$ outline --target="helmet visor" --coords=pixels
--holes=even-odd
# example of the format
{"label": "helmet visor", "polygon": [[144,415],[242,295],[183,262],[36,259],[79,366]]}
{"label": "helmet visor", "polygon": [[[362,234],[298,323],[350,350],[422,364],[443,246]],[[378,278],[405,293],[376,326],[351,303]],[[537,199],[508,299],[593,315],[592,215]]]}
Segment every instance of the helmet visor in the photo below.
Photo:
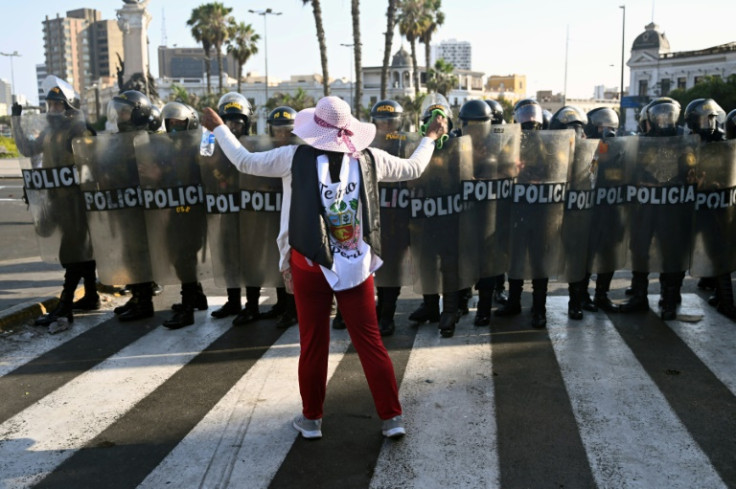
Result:
{"label": "helmet visor", "polygon": [[126,123],[130,121],[132,116],[133,107],[129,104],[115,99],[113,99],[111,103],[112,105],[112,109],[116,114],[116,118],[118,123]]}
{"label": "helmet visor", "polygon": [[543,123],[543,115],[541,106],[534,104],[527,104],[529,105],[524,105],[515,110],[514,115],[516,122],[521,124],[531,122]]}
{"label": "helmet visor", "polygon": [[647,112],[650,123],[657,129],[668,129],[675,128],[679,114],[679,112],[672,104],[666,103],[650,106]]}

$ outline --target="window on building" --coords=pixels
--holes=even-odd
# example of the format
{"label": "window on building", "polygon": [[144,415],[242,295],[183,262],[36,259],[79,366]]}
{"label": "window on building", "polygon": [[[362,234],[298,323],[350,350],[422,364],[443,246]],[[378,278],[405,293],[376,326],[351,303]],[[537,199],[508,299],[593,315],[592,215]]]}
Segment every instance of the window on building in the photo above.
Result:
{"label": "window on building", "polygon": [[697,84],[702,82],[704,77],[700,76],[695,76],[694,79],[694,84]]}
{"label": "window on building", "polygon": [[680,89],[686,89],[687,81],[688,80],[684,77],[679,77],[677,80],[677,88]]}
{"label": "window on building", "polygon": [[641,96],[647,95],[648,91],[648,81],[644,80],[639,80],[639,86],[638,95]]}
{"label": "window on building", "polygon": [[660,96],[665,96],[670,92],[671,88],[671,80],[669,79],[662,79],[660,83],[661,92]]}

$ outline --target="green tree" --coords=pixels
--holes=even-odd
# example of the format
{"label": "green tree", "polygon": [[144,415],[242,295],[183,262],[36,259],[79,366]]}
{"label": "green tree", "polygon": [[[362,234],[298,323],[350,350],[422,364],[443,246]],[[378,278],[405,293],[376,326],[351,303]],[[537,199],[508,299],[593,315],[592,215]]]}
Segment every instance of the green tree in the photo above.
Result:
{"label": "green tree", "polygon": [[502,96],[496,100],[500,103],[503,108],[503,114],[504,120],[508,123],[513,123],[513,114],[514,104],[509,100]]}
{"label": "green tree", "polygon": [[416,98],[419,94],[419,80],[416,50],[416,43],[421,37],[424,27],[424,9],[423,11],[424,0],[401,0],[399,6],[399,12],[397,18],[400,34],[406,38],[410,45],[412,62],[412,71],[415,93]]}
{"label": "green tree", "polygon": [[431,41],[434,34],[444,22],[444,13],[440,11],[441,5],[441,0],[424,0],[423,11],[422,32],[420,36],[420,40],[425,46],[425,65],[427,81],[429,82],[432,72],[430,61],[431,55]]}
{"label": "green tree", "polygon": [[320,0],[302,0],[303,7],[304,6],[311,3],[312,6],[320,52],[321,66],[322,66],[323,90],[324,96],[330,95],[328,64],[326,42],[322,19]]}
{"label": "green tree", "polygon": [[422,114],[422,105],[426,97],[426,93],[419,93],[414,98],[407,96],[400,96],[396,97],[396,101],[400,104],[404,110],[405,121],[414,126],[414,130],[418,130]]}
{"label": "green tree", "polygon": [[454,65],[448,63],[443,59],[441,58],[436,61],[434,68],[430,70],[430,74],[428,78],[427,86],[428,90],[439,93],[446,97],[451,90],[458,86],[459,80],[458,76],[454,74]]}
{"label": "green tree", "polygon": [[201,5],[192,10],[190,17],[187,21],[187,26],[191,27],[191,33],[194,39],[201,44],[204,52],[206,82],[207,92],[210,93],[211,89],[210,77],[211,73],[210,66],[210,53],[212,46],[212,37],[208,27],[209,18],[207,5]]}
{"label": "green tree", "polygon": [[258,53],[258,43],[260,36],[256,34],[251,25],[243,22],[237,23],[233,22],[231,26],[231,35],[227,42],[227,52],[233,56],[237,62],[237,92],[241,91],[242,68],[251,56]]}
{"label": "green tree", "polygon": [[279,106],[288,106],[298,111],[308,108],[314,107],[316,104],[315,98],[307,94],[302,88],[298,88],[294,95],[278,92],[266,102],[266,108],[269,112]]}
{"label": "green tree", "polygon": [[207,83],[207,92],[211,92],[210,80],[209,57],[210,49],[214,48],[218,69],[218,89],[219,93],[223,93],[222,78],[223,74],[222,65],[222,47],[229,37],[234,20],[230,14],[233,8],[225,7],[221,2],[215,2],[203,5],[194,9],[187,23],[192,29],[192,35],[197,41],[202,43],[205,52]]}
{"label": "green tree", "polygon": [[384,55],[382,64],[380,96],[382,100],[386,99],[388,82],[388,71],[391,53],[394,31],[396,20],[397,0],[389,0],[386,15],[387,19],[387,23],[385,35]]}
{"label": "green tree", "polygon": [[668,96],[678,101],[681,105],[684,113],[685,107],[693,100],[700,98],[710,98],[715,100],[724,110],[727,113],[736,108],[736,75],[731,75],[725,80],[719,77],[708,76],[688,90],[681,89],[677,89],[670,92]]}

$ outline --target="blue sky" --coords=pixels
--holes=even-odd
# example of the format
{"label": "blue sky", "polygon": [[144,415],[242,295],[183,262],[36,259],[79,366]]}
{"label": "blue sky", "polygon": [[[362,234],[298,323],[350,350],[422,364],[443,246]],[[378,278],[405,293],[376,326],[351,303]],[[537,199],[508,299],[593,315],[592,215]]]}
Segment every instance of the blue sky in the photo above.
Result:
{"label": "blue sky", "polygon": [[[625,61],[634,39],[652,19],[664,30],[673,51],[693,50],[736,41],[736,5],[730,0],[710,0],[705,10],[696,2],[680,0],[659,1],[603,0],[589,2],[562,0],[518,0],[514,2],[486,0],[443,0],[446,23],[435,36],[437,40],[454,39],[472,42],[473,48],[473,69],[488,74],[526,74],[530,96],[537,90],[564,91],[566,32],[569,28],[567,91],[569,97],[591,97],[594,85],[619,86],[621,64],[622,4],[626,3]],[[320,62],[311,6],[302,7],[302,0],[221,0],[225,5],[233,7],[237,20],[249,23],[262,35],[264,27],[264,17],[248,13],[248,9],[258,10],[268,8],[282,12],[281,16],[268,16],[269,77],[286,79],[289,75],[321,72]],[[43,62],[42,20],[76,8],[89,7],[102,11],[103,18],[113,19],[123,0],[34,0],[30,2],[3,0],[4,20],[0,35],[0,52],[11,53],[16,50],[23,56],[12,59],[17,90],[35,101],[35,65]],[[149,0],[148,9],[153,18],[149,28],[151,67],[153,74],[157,74],[157,47],[161,44],[164,18],[168,46],[192,47],[196,45],[185,23],[194,7],[206,2],[202,0]],[[322,0],[331,77],[349,77],[351,49],[339,45],[352,42],[352,26],[350,18],[350,0]],[[382,63],[387,0],[363,0],[361,26],[364,66],[378,66]],[[244,70],[265,73],[262,44],[260,52],[245,65]],[[11,80],[10,58],[0,56],[0,78]],[[393,51],[397,50],[402,40],[396,34]],[[419,57],[423,60],[423,45],[419,45]],[[624,80],[628,86],[628,72],[626,68]]]}

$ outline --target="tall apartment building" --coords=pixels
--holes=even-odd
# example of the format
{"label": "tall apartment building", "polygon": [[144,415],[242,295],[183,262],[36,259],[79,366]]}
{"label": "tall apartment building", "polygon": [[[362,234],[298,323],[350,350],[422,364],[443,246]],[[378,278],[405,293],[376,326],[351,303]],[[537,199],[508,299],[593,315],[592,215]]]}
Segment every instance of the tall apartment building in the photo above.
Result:
{"label": "tall apartment building", "polygon": [[47,17],[42,21],[46,72],[65,79],[81,94],[85,88],[97,82],[100,77],[112,77],[118,64],[116,53],[123,57],[122,33],[115,20],[101,20],[101,12],[93,9],[67,10],[65,18],[58,15],[54,18]]}
{"label": "tall apartment building", "polygon": [[438,59],[442,58],[447,62],[452,64],[456,69],[465,70],[472,70],[472,48],[470,42],[464,41],[458,41],[454,39],[442,41],[439,44],[435,45],[433,63]]}
{"label": "tall apartment building", "polygon": [[[196,78],[201,79],[205,77],[205,62],[203,49],[201,47],[193,48],[187,48],[159,46],[158,51],[159,77],[164,78]],[[228,54],[222,56],[222,66],[223,72],[234,78],[237,76],[237,68],[236,61],[233,56]],[[212,76],[218,76],[218,72],[217,61],[212,50],[210,57],[210,72]]]}
{"label": "tall apartment building", "polygon": [[42,84],[47,75],[46,64],[36,64],[36,75],[38,98],[40,107],[45,107],[45,94],[42,88]]}

